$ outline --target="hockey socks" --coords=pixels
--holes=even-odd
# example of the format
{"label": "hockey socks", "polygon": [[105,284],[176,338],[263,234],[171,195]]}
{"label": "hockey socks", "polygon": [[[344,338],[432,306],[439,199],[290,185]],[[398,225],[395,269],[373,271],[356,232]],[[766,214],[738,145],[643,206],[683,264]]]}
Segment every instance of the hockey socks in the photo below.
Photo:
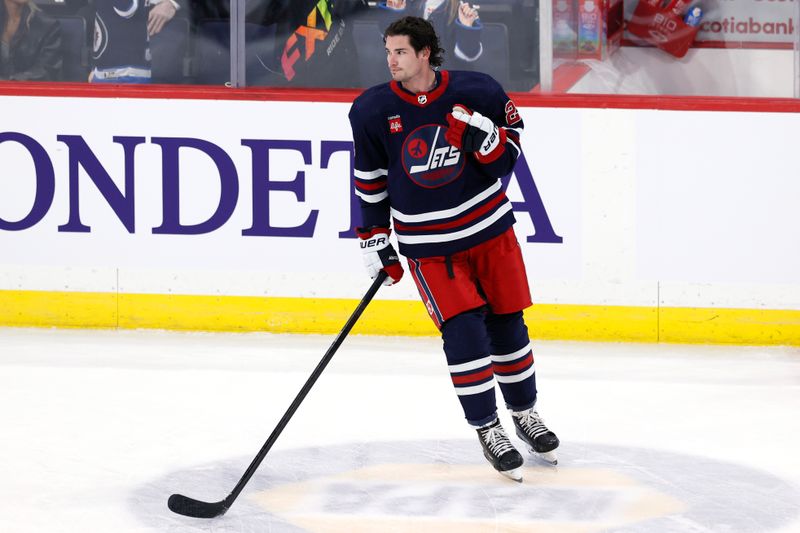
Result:
{"label": "hockey socks", "polygon": [[484,322],[485,313],[481,310],[472,310],[460,314],[451,318],[444,323],[441,330],[444,343],[444,349],[452,382],[466,418],[470,425],[476,427],[484,425],[497,418],[494,375],[491,358],[489,354],[489,340]]}
{"label": "hockey socks", "polygon": [[533,406],[536,400],[536,389],[534,360],[526,326],[523,317],[522,311],[514,313],[506,314],[488,314],[485,319],[486,328],[490,339],[490,347],[494,374],[498,382],[506,404],[511,409],[520,411]]}

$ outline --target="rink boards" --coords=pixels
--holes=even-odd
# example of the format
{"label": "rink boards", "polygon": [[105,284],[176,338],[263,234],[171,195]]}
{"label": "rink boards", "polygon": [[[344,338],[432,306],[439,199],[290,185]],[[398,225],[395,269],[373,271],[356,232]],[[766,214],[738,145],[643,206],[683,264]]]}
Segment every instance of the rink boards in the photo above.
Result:
{"label": "rink boards", "polygon": [[[369,285],[351,229],[359,220],[350,182],[352,159],[347,113],[354,93],[340,92],[279,101],[257,90],[140,98],[130,89],[123,99],[99,92],[62,95],[0,97],[5,112],[0,141],[0,325],[301,332],[337,332]],[[527,311],[532,338],[776,344],[800,344],[800,179],[800,163],[793,148],[800,123],[797,103],[777,101],[755,107],[745,99],[707,105],[697,99],[652,110],[638,100],[610,99],[601,107],[543,97],[516,97],[527,127],[522,141],[525,155],[507,182],[517,221],[516,231],[526,259],[535,305]],[[362,333],[424,335],[436,334],[408,275],[398,286],[382,289],[355,331]]]}

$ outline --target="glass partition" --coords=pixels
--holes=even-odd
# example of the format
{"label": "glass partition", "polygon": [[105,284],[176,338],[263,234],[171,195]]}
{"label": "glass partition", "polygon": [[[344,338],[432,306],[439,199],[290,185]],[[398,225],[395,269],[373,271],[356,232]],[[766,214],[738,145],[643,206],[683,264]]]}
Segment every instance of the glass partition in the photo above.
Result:
{"label": "glass partition", "polygon": [[537,7],[535,0],[489,1],[468,4],[462,0],[444,0],[431,9],[431,3],[420,0],[383,0],[376,2],[357,0],[276,2],[272,0],[258,0],[248,3],[249,10],[245,24],[246,85],[317,87],[367,87],[388,81],[389,77],[384,54],[383,31],[393,20],[406,15],[424,16],[435,25],[445,51],[445,68],[483,71],[491,74],[510,90],[526,90],[534,85],[538,66],[536,17]]}
{"label": "glass partition", "polygon": [[757,0],[726,1],[716,0],[554,0],[542,6],[542,18],[551,17],[552,54],[543,46],[540,50],[542,64],[547,70],[548,86],[541,89],[554,92],[653,95],[686,95],[764,97],[797,97],[797,69],[798,3]]}
{"label": "glass partition", "polygon": [[[231,0],[182,0],[180,7],[184,18],[189,23],[188,44],[189,53],[187,60],[188,65],[182,72],[184,83],[211,85],[229,85],[231,78]],[[169,47],[157,47],[159,34],[151,37],[151,54],[154,65],[164,60],[159,51],[168,53]],[[154,77],[153,81],[157,83],[164,80]],[[174,19],[169,23],[173,23],[180,19]]]}
{"label": "glass partition", "polygon": [[[495,77],[508,91],[527,92],[774,97],[800,97],[800,1],[760,0],[543,0],[388,0],[18,0],[0,3],[0,18],[6,34],[0,56],[0,79],[18,80],[190,84],[277,87],[364,88],[389,80],[381,33],[392,20],[405,15],[423,15],[435,25],[445,51],[445,69],[481,70]],[[27,22],[16,37],[6,31],[9,6],[19,6]],[[43,50],[40,55],[25,53],[21,48]],[[38,43],[42,46],[19,47],[21,41]],[[40,30],[58,24],[58,32]]]}
{"label": "glass partition", "polygon": [[4,45],[0,59],[0,79],[43,81],[90,81],[94,83],[110,83],[225,84],[231,76],[230,19],[230,0],[15,0],[11,2],[0,2],[0,23],[5,29],[7,21],[21,16],[22,23]]}

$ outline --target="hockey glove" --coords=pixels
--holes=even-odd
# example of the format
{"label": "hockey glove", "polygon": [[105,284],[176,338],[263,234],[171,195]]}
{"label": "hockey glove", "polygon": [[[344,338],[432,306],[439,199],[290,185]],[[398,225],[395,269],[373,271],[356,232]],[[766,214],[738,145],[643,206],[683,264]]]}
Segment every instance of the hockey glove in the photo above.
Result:
{"label": "hockey glove", "polygon": [[453,146],[465,152],[475,152],[479,162],[493,162],[503,152],[506,139],[504,130],[499,128],[488,118],[475,111],[471,111],[457,104],[446,118],[449,126],[445,134],[446,140]]}
{"label": "hockey glove", "polygon": [[363,255],[364,264],[371,279],[375,279],[381,270],[385,271],[388,276],[382,285],[391,285],[399,281],[402,277],[404,272],[397,253],[389,240],[390,232],[389,228],[371,227],[369,228],[356,228],[356,232],[360,240],[360,245]]}

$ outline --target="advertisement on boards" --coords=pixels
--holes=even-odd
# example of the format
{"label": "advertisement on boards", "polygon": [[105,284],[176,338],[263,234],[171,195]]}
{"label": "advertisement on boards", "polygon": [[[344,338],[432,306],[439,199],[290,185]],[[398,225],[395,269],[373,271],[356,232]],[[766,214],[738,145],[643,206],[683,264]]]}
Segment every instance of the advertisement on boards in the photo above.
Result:
{"label": "advertisement on boards", "polygon": [[[225,273],[245,270],[320,274],[334,284],[338,275],[362,272],[361,257],[353,230],[360,222],[360,212],[352,184],[352,139],[347,118],[349,104],[338,103],[210,101],[206,102],[94,99],[74,99],[67,105],[50,106],[49,121],[30,121],[42,104],[36,98],[17,98],[0,131],[0,158],[5,163],[0,184],[0,245],[5,250],[2,263],[16,265],[164,269],[214,269]],[[557,142],[544,131],[531,131],[513,174],[503,179],[516,216],[518,237],[538,276],[561,276],[580,273],[579,254],[576,145],[560,147],[566,152],[562,165],[550,164],[541,150],[555,150]]]}
{"label": "advertisement on boards", "polygon": [[[797,31],[797,3],[792,0],[696,0],[690,3],[692,7],[701,7],[702,17],[699,24],[699,32],[695,40],[696,45],[742,47],[791,48]],[[626,20],[630,20],[638,2],[625,2]]]}

